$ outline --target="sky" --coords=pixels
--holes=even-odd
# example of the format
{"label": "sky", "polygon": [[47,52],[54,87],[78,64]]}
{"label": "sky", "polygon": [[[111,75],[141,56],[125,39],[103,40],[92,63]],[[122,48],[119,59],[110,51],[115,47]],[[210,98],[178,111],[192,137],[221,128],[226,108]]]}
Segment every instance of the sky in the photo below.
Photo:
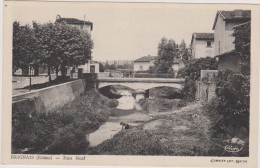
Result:
{"label": "sky", "polygon": [[[16,2],[8,6],[13,9],[13,21],[18,21],[24,24],[31,24],[33,20],[41,23],[54,22],[58,13],[62,17],[76,18],[83,20],[85,15],[86,20],[93,22],[93,30],[91,33],[94,43],[94,47],[92,55],[94,60],[100,61],[113,60],[134,60],[146,55],[157,55],[157,47],[162,37],[175,40],[177,44],[183,40],[189,45],[191,41],[192,33],[195,32],[214,32],[212,29],[217,10],[219,9],[223,9],[223,5],[221,8],[214,4],[209,6],[205,5],[177,4],[172,4],[166,3],[162,4],[158,3],[101,3],[79,2]],[[231,6],[226,6],[225,8],[232,10]]]}

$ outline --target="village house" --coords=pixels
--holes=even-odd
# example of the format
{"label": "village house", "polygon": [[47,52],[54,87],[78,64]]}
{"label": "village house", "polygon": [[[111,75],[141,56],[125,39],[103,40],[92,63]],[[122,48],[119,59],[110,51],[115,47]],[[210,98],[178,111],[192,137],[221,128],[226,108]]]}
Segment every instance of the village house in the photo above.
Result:
{"label": "village house", "polygon": [[[144,56],[134,61],[134,72],[143,71],[148,71],[150,66],[154,66],[154,62],[156,58],[156,56],[152,56],[148,55],[149,56]],[[175,76],[177,75],[177,71],[185,66],[183,60],[179,59],[174,59],[174,64],[173,62],[172,69],[174,70]]]}
{"label": "village house", "polygon": [[193,33],[191,41],[191,50],[192,58],[196,58],[195,59],[199,58],[210,57],[214,57],[214,33]]}
{"label": "village house", "polygon": [[73,18],[61,18],[60,14],[59,16],[58,14],[56,17],[56,22],[59,23],[66,22],[64,23],[71,25],[69,26],[75,27],[81,30],[86,31],[89,33],[93,30],[93,23],[89,21],[81,20]]}
{"label": "village house", "polygon": [[150,68],[149,67],[154,65],[154,63],[156,56],[152,56],[148,55],[149,56],[144,56],[140,58],[135,60],[134,63],[134,70],[135,72],[140,71],[146,71]]}
{"label": "village house", "polygon": [[241,26],[245,24],[250,24],[251,16],[251,11],[249,10],[236,10],[232,11],[219,11],[217,12],[213,26],[213,30],[215,30],[215,46],[214,55],[219,61],[218,66],[218,70],[224,70],[229,69],[235,71],[239,71],[240,67],[240,61],[238,56],[236,56],[235,51],[235,47],[234,43],[235,37],[233,36],[234,30],[237,26]]}

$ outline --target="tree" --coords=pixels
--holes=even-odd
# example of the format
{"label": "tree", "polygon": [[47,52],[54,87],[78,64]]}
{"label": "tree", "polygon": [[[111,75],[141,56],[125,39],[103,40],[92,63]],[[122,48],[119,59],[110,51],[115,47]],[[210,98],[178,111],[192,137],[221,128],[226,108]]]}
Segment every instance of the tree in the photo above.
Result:
{"label": "tree", "polygon": [[91,59],[91,50],[93,47],[93,42],[89,33],[80,30],[76,28],[72,27],[65,23],[55,23],[39,24],[35,22],[33,24],[35,35],[42,43],[41,52],[41,63],[48,65],[48,74],[53,67],[56,71],[57,76],[60,69],[63,77],[66,75],[66,66],[72,66],[72,67],[84,64]]}
{"label": "tree", "polygon": [[235,51],[238,56],[239,58],[240,56],[241,64],[241,73],[245,75],[250,75],[250,50],[251,30],[251,26],[250,22],[247,23],[240,26],[235,27],[233,35],[235,38],[234,42],[235,46]]}
{"label": "tree", "polygon": [[194,101],[195,100],[196,88],[196,80],[199,79],[200,75],[200,70],[216,70],[217,68],[217,60],[213,58],[209,57],[204,58],[194,59],[187,63],[185,67],[179,70],[178,73],[177,77],[180,77],[185,78],[184,86],[182,92],[185,96],[185,99],[190,101]]}
{"label": "tree", "polygon": [[185,63],[186,63],[191,60],[190,46],[188,49],[184,40],[182,40],[181,44],[179,46],[179,51],[178,58],[182,59]]}
{"label": "tree", "polygon": [[99,63],[99,70],[100,72],[104,72],[105,69],[103,64],[101,63]]}
{"label": "tree", "polygon": [[172,39],[169,40],[164,37],[161,40],[161,41],[158,46],[158,55],[156,59],[155,58],[155,63],[154,63],[156,68],[156,72],[159,73],[167,73],[173,71],[172,68],[172,66],[174,62],[174,58],[177,58],[178,56],[178,47],[174,40]]}
{"label": "tree", "polygon": [[34,64],[39,61],[38,60],[39,48],[40,44],[38,40],[34,35],[33,30],[29,25],[21,26],[20,23],[15,21],[13,24],[13,74],[17,69],[21,68],[23,72],[23,74],[28,74],[29,66],[29,64]]}

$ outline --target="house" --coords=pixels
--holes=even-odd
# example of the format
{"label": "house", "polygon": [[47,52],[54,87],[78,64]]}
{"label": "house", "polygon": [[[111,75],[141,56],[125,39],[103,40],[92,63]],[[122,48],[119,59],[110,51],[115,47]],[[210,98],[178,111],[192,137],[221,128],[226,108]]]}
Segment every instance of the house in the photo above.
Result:
{"label": "house", "polygon": [[[141,71],[145,71],[149,70],[150,65],[151,66],[154,66],[154,62],[156,58],[156,56],[152,56],[148,55],[149,56],[145,56],[138,59],[134,61],[134,72]],[[175,74],[176,75],[177,75],[177,71],[185,66],[183,60],[179,59],[174,59],[174,64],[173,62],[172,69],[174,70]]]}
{"label": "house", "polygon": [[236,55],[234,42],[235,38],[233,35],[235,29],[241,26],[245,26],[246,24],[250,24],[251,16],[251,11],[249,10],[235,10],[233,11],[219,11],[217,12],[213,26],[214,33],[215,45],[214,55],[218,60],[219,61],[218,65],[218,69],[220,70],[224,70],[229,69],[236,72],[240,70],[240,58]]}
{"label": "house", "polygon": [[[240,66],[241,61],[239,56],[237,54],[234,48],[233,50],[225,52],[225,53],[216,56],[216,57],[218,60],[218,70],[222,70],[221,71],[229,69],[235,72],[239,72],[241,69],[241,64]],[[234,26],[234,29],[240,29],[238,28],[246,29],[243,27],[250,25],[251,23],[252,22],[247,22],[236,26]]]}
{"label": "house", "polygon": [[86,64],[78,66],[79,67],[73,67],[75,68],[70,67],[70,72],[71,78],[75,79],[77,78],[81,78],[83,74],[88,73],[97,73],[98,75],[99,71],[99,63],[97,61],[89,60]]}
{"label": "house", "polygon": [[60,14],[59,16],[58,14],[56,17],[56,22],[60,23],[64,22],[70,25],[70,26],[75,27],[81,30],[86,31],[89,33],[93,30],[93,23],[89,21],[81,20],[73,18],[61,18]]}
{"label": "house", "polygon": [[191,48],[192,58],[197,58],[210,57],[214,57],[214,33],[193,33],[191,41]]}
{"label": "house", "polygon": [[232,11],[219,11],[217,12],[213,26],[214,34],[214,40],[215,44],[214,55],[215,56],[229,52],[235,49],[234,43],[235,37],[232,35],[234,31],[234,27],[240,24],[247,22],[251,20],[251,11],[249,10],[234,10]]}
{"label": "house", "polygon": [[140,58],[135,60],[134,63],[134,69],[135,73],[137,71],[146,71],[150,68],[149,67],[154,65],[154,61],[156,57],[157,56],[153,56],[147,55],[149,56],[144,56]]}

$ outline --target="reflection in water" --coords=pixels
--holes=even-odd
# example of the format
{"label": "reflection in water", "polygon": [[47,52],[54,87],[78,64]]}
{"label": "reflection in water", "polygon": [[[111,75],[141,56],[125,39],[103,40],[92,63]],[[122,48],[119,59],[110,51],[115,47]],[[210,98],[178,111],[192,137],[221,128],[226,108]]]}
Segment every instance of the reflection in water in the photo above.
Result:
{"label": "reflection in water", "polygon": [[[122,117],[119,116],[119,115],[114,117],[110,116],[107,122],[100,126],[99,129],[94,132],[87,135],[86,134],[86,138],[89,142],[92,147],[96,146],[100,144],[104,141],[111,138],[122,129],[121,125],[120,124]],[[120,93],[123,97],[118,98],[119,105],[115,108],[120,109],[120,113],[124,114],[128,110],[129,110],[133,109],[138,111],[142,109],[138,102],[139,99],[136,100],[132,95],[131,92],[125,90],[121,90]],[[133,113],[125,116],[123,117],[129,118],[128,120],[124,119],[124,121],[133,126],[135,126],[139,124],[140,123],[134,123],[130,116],[131,116],[135,115],[136,121],[141,119],[139,118],[137,114],[141,115],[139,114],[141,113]],[[138,98],[142,98],[143,95],[139,95]],[[143,113],[142,116],[144,115]]]}
{"label": "reflection in water", "polygon": [[119,103],[120,104],[116,107],[119,109],[129,110],[130,109],[134,109],[135,105],[135,101],[136,102],[134,98],[130,92],[128,91],[122,91],[121,93],[122,97],[118,99],[117,99]]}

